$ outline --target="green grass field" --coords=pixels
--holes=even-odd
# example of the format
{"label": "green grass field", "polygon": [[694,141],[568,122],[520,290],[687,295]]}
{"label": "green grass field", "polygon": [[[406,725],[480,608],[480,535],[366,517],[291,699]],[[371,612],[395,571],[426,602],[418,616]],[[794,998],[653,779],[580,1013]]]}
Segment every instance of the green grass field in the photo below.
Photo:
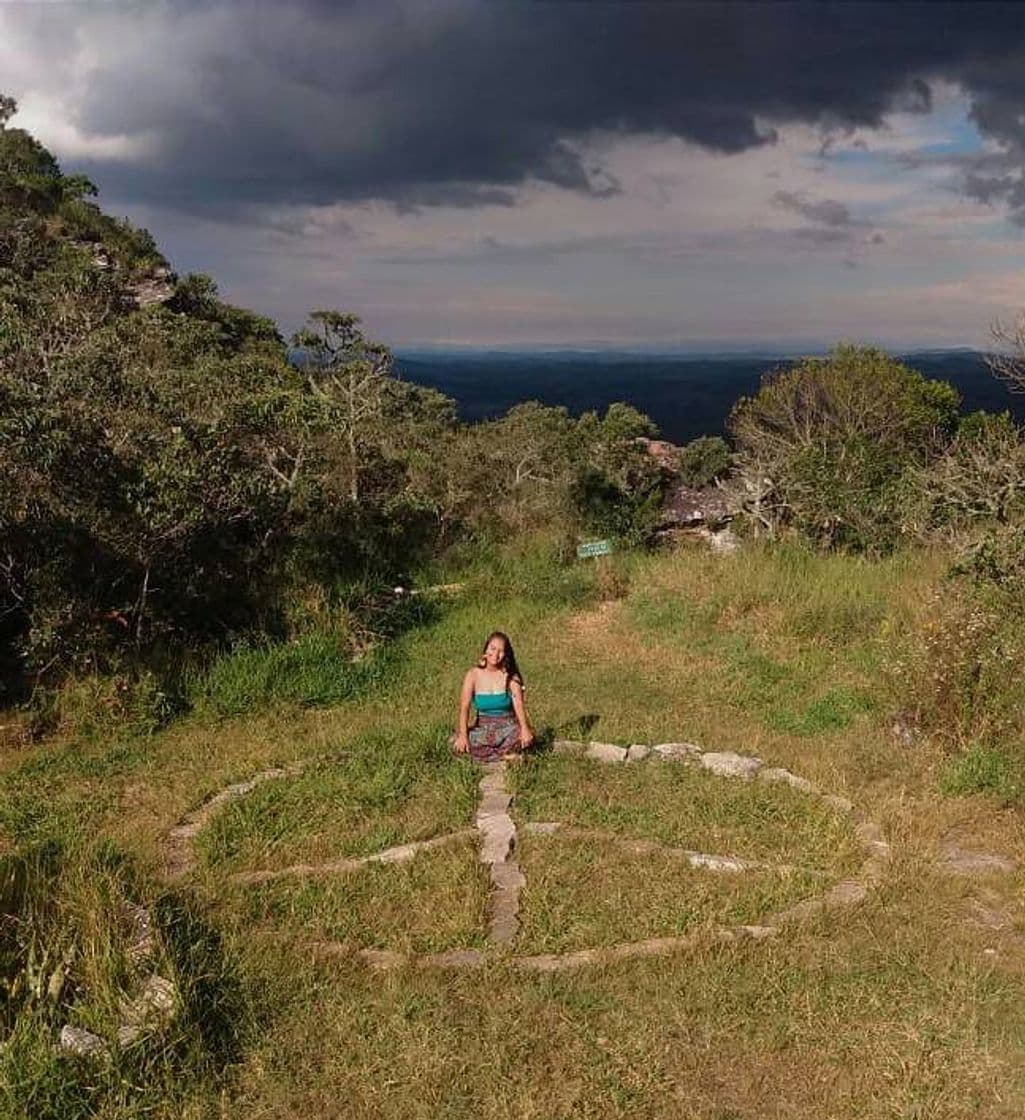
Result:
{"label": "green grass field", "polygon": [[[0,1057],[0,1115],[17,1120],[223,1118],[561,1120],[573,1118],[1007,1120],[1025,1115],[1025,851],[1012,748],[953,757],[926,735],[907,745],[890,734],[898,699],[888,665],[945,570],[943,558],[919,553],[876,562],[753,545],[730,557],[695,551],[618,558],[615,580],[582,565],[561,572],[527,564],[480,575],[364,670],[330,673],[331,641],[306,643],[300,654],[237,655],[208,676],[194,712],[156,735],[94,736],[7,751],[0,774],[0,830],[8,867],[0,948],[6,986]],[[478,969],[368,968],[360,948],[416,954],[485,947],[488,882],[471,834],[397,864],[238,882],[239,873],[323,864],[472,827],[478,774],[447,751],[460,679],[487,633],[497,626],[513,635],[534,723],[548,735],[626,744],[683,741],[760,756],[848,799],[882,826],[894,855],[863,903],[786,926],[772,941],[702,942],[703,929],[754,923],[856,873],[862,855],[848,817],[785,785],[727,781],[697,769],[655,761],[616,767],[545,752],[512,774],[524,887],[519,938]],[[59,1057],[53,1044],[64,1021],[110,1033],[128,982],[122,901],[148,905],[159,929],[159,966],[178,983],[182,1001],[172,1026],[102,1060]],[[196,838],[196,865],[171,884],[162,871],[169,829],[216,791],[268,768],[295,763],[302,771],[265,782],[215,813]],[[694,933],[697,940],[678,952],[543,975],[518,970],[514,958]],[[943,872],[943,849],[951,840],[1016,860],[1015,871],[961,878]],[[764,866],[730,876],[691,868],[676,849],[737,856]],[[564,823],[552,836],[528,832],[527,823]],[[618,599],[594,595],[594,585],[628,588]]]}

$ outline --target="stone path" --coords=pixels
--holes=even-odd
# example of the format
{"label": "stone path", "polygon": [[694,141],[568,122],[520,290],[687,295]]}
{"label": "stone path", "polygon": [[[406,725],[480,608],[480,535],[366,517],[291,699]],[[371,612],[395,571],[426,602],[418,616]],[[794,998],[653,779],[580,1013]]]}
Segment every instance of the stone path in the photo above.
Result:
{"label": "stone path", "polygon": [[156,970],[159,945],[150,911],[140,904],[126,901],[121,904],[121,917],[129,932],[126,954],[130,965],[129,992],[120,1002],[118,1008],[118,1025],[111,1041],[83,1028],[65,1024],[60,1031],[57,1046],[58,1051],[76,1056],[103,1059],[109,1058],[116,1049],[125,1049],[150,1033],[156,1033],[169,1025],[177,1015],[181,1001],[175,982],[158,974]]}
{"label": "stone path", "polygon": [[508,812],[513,798],[506,786],[506,762],[485,764],[479,788],[481,797],[476,816],[476,825],[480,839],[480,861],[489,867],[492,890],[489,906],[488,935],[491,941],[501,946],[514,940],[519,929],[519,898],[525,879],[514,857],[517,836],[515,823]]}
{"label": "stone path", "polygon": [[242,885],[251,885],[287,877],[309,877],[338,874],[357,871],[371,864],[396,864],[408,862],[421,852],[443,846],[475,834],[473,829],[463,829],[440,835],[430,839],[410,842],[395,846],[361,857],[344,858],[319,864],[296,864],[278,869],[257,870],[237,873],[230,877],[230,881]]}
{"label": "stone path", "polygon": [[246,795],[265,782],[271,780],[297,776],[305,767],[306,763],[298,763],[287,767],[276,767],[259,772],[246,780],[228,785],[210,797],[197,808],[184,816],[178,824],[165,834],[162,853],[165,873],[169,878],[178,878],[193,870],[197,861],[195,842],[197,835],[209,822],[215,813],[229,803]]}
{"label": "stone path", "polygon": [[[634,854],[641,855],[659,854],[684,860],[693,868],[718,873],[736,873],[767,870],[783,873],[791,873],[800,869],[790,865],[769,863],[744,859],[734,856],[711,854],[664,845],[655,841],[624,837],[619,834],[608,830],[580,827],[557,821],[547,822],[529,822],[524,825],[524,831],[530,835],[547,836],[558,834],[569,838],[610,842]],[[822,874],[818,872],[806,872],[813,874]]]}
{"label": "stone path", "polygon": [[[719,942],[755,941],[777,937],[786,925],[860,904],[883,875],[892,852],[877,823],[857,812],[849,799],[821,792],[813,783],[782,768],[766,767],[760,758],[729,751],[707,752],[694,743],[635,744],[627,748],[612,744],[560,740],[553,746],[557,753],[578,753],[602,765],[677,764],[699,767],[725,779],[785,784],[818,800],[833,811],[852,818],[855,836],[866,856],[857,874],[755,924],[705,929],[680,937],[655,938],[558,954],[519,955],[509,954],[518,934],[520,895],[526,880],[516,860],[517,827],[510,813],[513,798],[506,781],[506,763],[484,765],[474,827],[395,846],[364,857],[340,859],[320,864],[296,864],[286,868],[240,872],[231,881],[248,885],[280,878],[347,873],[377,863],[404,863],[423,852],[474,834],[479,838],[479,861],[488,867],[491,884],[487,929],[490,949],[456,949],[441,953],[418,955],[375,949],[358,950],[355,955],[375,971],[402,968],[477,968],[500,962],[526,972],[551,972],[680,952]],[[188,815],[165,836],[165,865],[170,876],[180,876],[195,866],[195,837],[221,806],[252,791],[263,782],[300,773],[302,765],[267,770],[225,788]],[[534,835],[602,836],[641,854],[658,852],[681,858],[695,869],[733,874],[761,870],[791,871],[796,869],[754,862],[731,855],[719,855],[675,848],[557,822],[528,822],[523,829]],[[352,955],[351,945],[305,940],[317,955]]]}

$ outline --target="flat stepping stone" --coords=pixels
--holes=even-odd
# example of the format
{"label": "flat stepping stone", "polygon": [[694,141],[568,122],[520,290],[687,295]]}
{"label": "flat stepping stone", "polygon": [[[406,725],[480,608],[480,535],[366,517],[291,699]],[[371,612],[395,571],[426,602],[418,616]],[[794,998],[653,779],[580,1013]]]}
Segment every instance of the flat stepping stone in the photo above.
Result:
{"label": "flat stepping stone", "polygon": [[556,739],[553,743],[552,749],[553,753],[561,755],[573,755],[583,753],[587,745],[580,741],[563,739]]}
{"label": "flat stepping stone", "polygon": [[488,935],[492,944],[505,945],[514,940],[519,930],[519,898],[526,881],[518,865],[512,858],[517,836],[515,823],[508,812],[513,798],[506,785],[506,768],[503,762],[488,768],[478,785],[481,796],[475,821],[480,841],[479,861],[489,866],[492,892],[489,902]]}
{"label": "flat stepping stone", "polygon": [[643,744],[633,744],[627,749],[626,760],[629,762],[639,762],[644,760],[652,753],[651,748]]}

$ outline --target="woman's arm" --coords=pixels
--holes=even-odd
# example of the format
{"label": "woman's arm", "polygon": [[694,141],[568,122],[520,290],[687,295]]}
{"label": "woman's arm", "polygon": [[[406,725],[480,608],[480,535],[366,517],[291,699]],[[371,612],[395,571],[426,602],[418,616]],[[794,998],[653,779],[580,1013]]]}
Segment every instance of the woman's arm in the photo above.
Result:
{"label": "woman's arm", "polygon": [[515,714],[520,726],[520,742],[521,748],[525,749],[531,746],[534,740],[534,733],[528,718],[525,705],[524,692],[522,684],[519,680],[515,678],[509,681],[509,689]]}
{"label": "woman's arm", "polygon": [[465,673],[460,696],[457,729],[455,741],[455,750],[459,753],[467,753],[469,749],[469,713],[473,698],[475,674],[472,668]]}

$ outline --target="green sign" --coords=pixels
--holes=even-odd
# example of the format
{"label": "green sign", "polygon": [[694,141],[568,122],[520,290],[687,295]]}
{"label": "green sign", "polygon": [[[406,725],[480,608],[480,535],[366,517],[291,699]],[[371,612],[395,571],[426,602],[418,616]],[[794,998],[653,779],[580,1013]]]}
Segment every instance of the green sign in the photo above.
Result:
{"label": "green sign", "polygon": [[577,548],[577,555],[581,558],[588,558],[601,556],[610,554],[613,550],[613,546],[611,540],[603,540],[592,541],[580,543]]}

